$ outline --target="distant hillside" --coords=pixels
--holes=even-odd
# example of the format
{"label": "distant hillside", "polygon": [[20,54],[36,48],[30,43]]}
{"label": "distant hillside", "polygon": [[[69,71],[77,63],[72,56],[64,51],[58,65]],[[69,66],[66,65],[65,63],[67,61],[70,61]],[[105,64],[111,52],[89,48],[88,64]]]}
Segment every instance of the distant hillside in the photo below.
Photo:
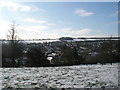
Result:
{"label": "distant hillside", "polygon": [[59,40],[73,40],[75,38],[69,37],[63,37],[59,38]]}

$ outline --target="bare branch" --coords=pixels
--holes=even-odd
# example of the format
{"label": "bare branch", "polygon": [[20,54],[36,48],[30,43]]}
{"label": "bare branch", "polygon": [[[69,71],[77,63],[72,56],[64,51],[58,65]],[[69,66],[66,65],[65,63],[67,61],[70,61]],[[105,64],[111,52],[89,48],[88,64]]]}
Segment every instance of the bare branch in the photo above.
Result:
{"label": "bare branch", "polygon": [[7,39],[12,40],[12,41],[17,40],[17,33],[16,35],[17,31],[16,33],[16,27],[20,24],[15,24],[15,21],[13,19],[10,30],[9,31],[9,35],[7,35]]}

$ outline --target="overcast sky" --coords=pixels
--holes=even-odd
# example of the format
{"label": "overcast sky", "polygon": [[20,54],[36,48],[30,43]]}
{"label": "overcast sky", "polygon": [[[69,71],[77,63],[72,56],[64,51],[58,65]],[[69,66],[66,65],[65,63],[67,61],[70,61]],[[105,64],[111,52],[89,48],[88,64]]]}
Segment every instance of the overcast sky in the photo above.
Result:
{"label": "overcast sky", "polygon": [[18,24],[20,25],[16,28],[17,32],[18,38],[23,39],[33,39],[52,38],[56,38],[69,36],[72,37],[83,37],[102,36],[117,36],[118,34],[118,3],[116,2],[69,2],[8,2],[0,1],[0,39],[6,38],[9,28],[10,30],[10,25],[12,22],[12,20],[15,20],[17,25]]}

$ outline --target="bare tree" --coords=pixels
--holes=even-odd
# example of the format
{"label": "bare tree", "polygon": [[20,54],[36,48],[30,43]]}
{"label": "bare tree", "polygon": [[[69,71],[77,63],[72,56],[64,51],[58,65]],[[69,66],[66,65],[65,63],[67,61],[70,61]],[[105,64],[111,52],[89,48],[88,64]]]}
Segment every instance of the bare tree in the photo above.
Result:
{"label": "bare tree", "polygon": [[19,40],[17,40],[16,27],[19,25],[14,22],[16,21],[13,21],[11,25],[11,27],[9,31],[9,34],[7,35],[7,39],[12,41],[13,44],[14,42]]}
{"label": "bare tree", "polygon": [[11,52],[12,66],[15,66],[16,65],[15,58],[19,57],[20,52],[21,50],[19,49],[21,49],[19,44],[19,40],[17,40],[16,27],[19,25],[14,22],[16,21],[13,21],[10,28],[9,33],[7,36],[8,41],[9,40],[10,44],[9,48],[10,46],[11,50],[10,52]]}

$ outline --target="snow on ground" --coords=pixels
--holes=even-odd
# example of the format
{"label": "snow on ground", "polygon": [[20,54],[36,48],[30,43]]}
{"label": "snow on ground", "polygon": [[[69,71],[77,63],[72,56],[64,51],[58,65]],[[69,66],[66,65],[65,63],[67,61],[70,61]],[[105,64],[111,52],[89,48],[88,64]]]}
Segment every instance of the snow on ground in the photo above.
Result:
{"label": "snow on ground", "polygon": [[118,87],[118,64],[117,63],[110,65],[111,64],[103,65],[85,65],[73,66],[55,67],[48,67],[30,68],[2,68],[1,72],[0,73],[2,72],[2,75],[0,75],[1,78],[0,81],[2,80],[2,87],[4,88],[8,88],[12,87],[17,88],[43,88],[41,87],[46,88],[52,87],[55,88],[88,88],[93,87],[91,88],[98,87],[96,88],[107,87]]}
{"label": "snow on ground", "polygon": [[2,68],[0,68],[0,90],[1,90],[2,86]]}

